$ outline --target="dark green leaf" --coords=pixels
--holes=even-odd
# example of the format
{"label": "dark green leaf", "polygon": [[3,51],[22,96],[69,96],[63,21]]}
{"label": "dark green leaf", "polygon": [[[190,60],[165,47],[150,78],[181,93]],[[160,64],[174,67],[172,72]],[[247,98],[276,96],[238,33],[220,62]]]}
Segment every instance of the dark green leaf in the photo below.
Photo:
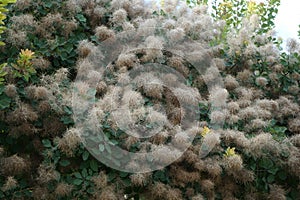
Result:
{"label": "dark green leaf", "polygon": [[69,116],[63,116],[61,119],[61,120],[65,125],[74,124],[73,118]]}
{"label": "dark green leaf", "polygon": [[80,22],[85,23],[86,21],[86,17],[85,19],[84,15],[80,14],[77,14],[76,17]]}
{"label": "dark green leaf", "polygon": [[82,173],[81,173],[84,178],[86,178],[88,176],[87,169],[85,167],[82,171]]}
{"label": "dark green leaf", "polygon": [[91,187],[87,189],[87,193],[92,194],[94,194],[95,190],[94,192],[94,188]]}
{"label": "dark green leaf", "polygon": [[95,160],[91,160],[90,162],[90,166],[93,171],[97,172],[98,170],[98,164]]}
{"label": "dark green leaf", "polygon": [[268,184],[269,183],[273,183],[275,179],[275,176],[273,175],[269,175],[267,179]]}
{"label": "dark green leaf", "polygon": [[266,168],[264,169],[268,169],[272,168],[273,164],[272,160],[271,160],[267,158],[263,158],[262,161],[261,159],[259,163],[260,167]]}
{"label": "dark green leaf", "polygon": [[6,95],[5,94],[1,94],[0,97],[0,110],[4,109],[9,107],[11,102],[11,98],[10,98]]}
{"label": "dark green leaf", "polygon": [[51,8],[52,6],[52,2],[51,1],[49,2],[45,2],[44,4],[46,8]]}
{"label": "dark green leaf", "polygon": [[48,148],[52,147],[51,142],[49,139],[43,139],[42,142],[44,147]]}
{"label": "dark green leaf", "polygon": [[108,181],[110,182],[116,178],[116,172],[112,171],[108,173]]}
{"label": "dark green leaf", "polygon": [[76,178],[81,179],[82,177],[80,173],[79,172],[75,172],[74,174]]}
{"label": "dark green leaf", "polygon": [[65,167],[69,165],[70,163],[70,161],[66,160],[62,160],[58,163],[62,166]]}
{"label": "dark green leaf", "polygon": [[278,167],[277,169],[275,165],[273,168],[269,169],[268,168],[268,172],[274,175],[277,173],[278,169]]}
{"label": "dark green leaf", "polygon": [[5,88],[5,86],[4,85],[0,85],[0,95],[4,92]]}
{"label": "dark green leaf", "polygon": [[285,181],[287,177],[287,173],[284,171],[279,171],[281,172],[277,172],[279,173],[277,174],[279,178],[280,179],[284,181],[284,179]]}
{"label": "dark green leaf", "polygon": [[85,151],[84,151],[82,155],[82,158],[85,162],[87,160],[89,156],[89,152]]}
{"label": "dark green leaf", "polygon": [[73,182],[74,185],[81,185],[82,182],[84,182],[80,179],[74,179]]}
{"label": "dark green leaf", "polygon": [[124,178],[128,176],[128,173],[126,172],[120,172],[120,177]]}

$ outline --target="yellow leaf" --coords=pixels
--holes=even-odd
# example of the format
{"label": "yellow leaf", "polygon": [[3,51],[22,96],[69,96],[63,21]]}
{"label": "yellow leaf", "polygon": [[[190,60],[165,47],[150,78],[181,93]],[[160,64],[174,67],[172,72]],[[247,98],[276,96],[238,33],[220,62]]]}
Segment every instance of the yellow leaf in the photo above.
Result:
{"label": "yellow leaf", "polygon": [[232,148],[228,147],[225,152],[224,156],[227,157],[233,156],[236,155],[235,151],[235,147]]}
{"label": "yellow leaf", "polygon": [[211,132],[209,128],[206,126],[205,125],[201,133],[202,137],[205,137],[207,134]]}

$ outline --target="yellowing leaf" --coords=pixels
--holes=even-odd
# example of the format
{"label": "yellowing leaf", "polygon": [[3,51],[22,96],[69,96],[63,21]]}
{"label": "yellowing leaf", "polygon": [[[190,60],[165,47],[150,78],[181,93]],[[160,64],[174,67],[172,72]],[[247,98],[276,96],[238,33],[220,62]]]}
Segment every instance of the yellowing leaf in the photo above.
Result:
{"label": "yellowing leaf", "polygon": [[201,133],[202,137],[205,137],[207,134],[211,132],[209,128],[206,126],[205,125]]}
{"label": "yellowing leaf", "polygon": [[235,151],[235,147],[232,148],[228,147],[225,152],[224,156],[227,157],[233,156],[236,155]]}

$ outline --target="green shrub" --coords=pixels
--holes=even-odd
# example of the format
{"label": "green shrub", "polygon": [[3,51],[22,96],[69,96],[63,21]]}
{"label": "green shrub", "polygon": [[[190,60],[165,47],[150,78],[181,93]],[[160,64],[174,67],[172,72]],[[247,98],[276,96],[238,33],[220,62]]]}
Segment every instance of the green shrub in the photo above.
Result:
{"label": "green shrub", "polygon": [[[299,195],[299,122],[300,118],[299,93],[299,50],[292,41],[288,52],[281,54],[278,41],[271,32],[279,1],[271,1],[267,4],[255,5],[242,1],[228,0],[214,6],[213,21],[203,7],[193,6],[207,3],[207,1],[186,1],[194,9],[177,12],[176,8],[150,12],[141,4],[130,1],[96,1],[92,0],[68,1],[24,1],[20,0],[10,8],[6,22],[7,30],[3,33],[6,49],[1,49],[0,62],[8,62],[0,68],[0,174],[0,199],[194,199],[296,199]],[[132,152],[146,151],[173,141],[180,143],[181,135],[173,137],[177,133],[196,133],[192,144],[179,159],[164,168],[146,173],[129,173],[115,170],[95,159],[93,155],[110,154],[111,146],[103,144],[104,136],[95,134],[89,142],[95,146],[89,152],[80,138],[93,129],[93,125],[100,127],[112,146],[117,146]],[[200,74],[191,63],[181,57],[181,51],[169,52],[160,47],[164,45],[160,37],[173,37],[175,45],[182,36],[202,44],[190,46],[183,51],[195,51],[193,55],[202,61],[211,56],[209,73]],[[157,74],[140,73],[133,87],[120,92],[119,88],[129,80],[125,73],[142,66],[153,64],[160,66],[169,66],[186,80],[183,84],[168,74],[157,80]],[[101,45],[113,43],[115,38],[131,31],[140,33],[139,38],[150,36],[142,45],[149,46],[145,50],[131,49],[124,52],[117,48],[100,49]],[[138,116],[136,125],[142,125],[144,131],[155,130],[160,123],[167,122],[160,133],[150,138],[142,139],[128,135],[119,120],[128,120],[126,113],[134,113]],[[181,111],[176,98],[196,104],[197,126],[187,130],[180,126]],[[73,101],[75,89],[88,99],[95,96],[97,101],[89,110],[85,110],[84,103]],[[210,93],[205,81],[213,81],[217,72],[224,79],[224,88]],[[102,66],[102,60],[97,57],[99,49],[108,53],[119,50],[120,54],[106,66]],[[73,118],[77,111],[76,103],[83,107],[83,118],[92,124],[83,130],[75,124],[82,119]],[[151,81],[168,81],[177,84],[173,94],[164,87],[149,87]],[[74,83],[77,77],[89,71],[91,80],[88,84],[95,84],[97,88],[90,88],[84,83]],[[119,106],[126,101],[131,107],[115,117],[117,109],[111,109],[115,105]],[[117,165],[124,165],[121,154],[111,159]],[[225,124],[220,131],[212,124],[223,120]],[[157,23],[164,24],[165,29],[147,29]],[[93,61],[101,68],[97,72],[93,71]],[[131,48],[129,41],[124,49]],[[215,105],[221,105],[222,109],[217,109]],[[147,111],[143,116],[137,115]],[[254,13],[259,13],[258,19]],[[158,38],[152,36],[160,34]]]}

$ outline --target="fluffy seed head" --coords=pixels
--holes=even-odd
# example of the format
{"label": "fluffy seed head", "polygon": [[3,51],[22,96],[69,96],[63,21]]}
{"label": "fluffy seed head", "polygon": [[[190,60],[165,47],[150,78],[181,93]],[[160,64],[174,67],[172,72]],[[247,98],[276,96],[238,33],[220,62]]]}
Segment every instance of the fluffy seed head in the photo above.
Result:
{"label": "fluffy seed head", "polygon": [[224,112],[220,111],[212,111],[210,115],[211,123],[216,124],[221,124],[225,121],[226,115]]}
{"label": "fluffy seed head", "polygon": [[159,198],[165,197],[163,196],[167,193],[168,187],[164,184],[160,182],[156,182],[152,188],[151,189],[151,193],[154,197]]}
{"label": "fluffy seed head", "polygon": [[130,69],[130,68],[134,67],[135,63],[137,62],[137,58],[136,58],[135,54],[131,53],[123,53],[121,54],[120,54],[117,61],[116,60],[116,65],[119,69],[123,67],[126,67]]}
{"label": "fluffy seed head", "polygon": [[49,192],[46,187],[37,186],[37,188],[36,186],[33,190],[33,194],[32,192],[34,200],[48,200],[50,196]]}
{"label": "fluffy seed head", "polygon": [[78,25],[76,21],[74,20],[68,20],[70,21],[65,21],[63,25],[64,27],[63,31],[62,32],[66,38],[67,37],[71,34],[71,33],[77,29]]}
{"label": "fluffy seed head", "polygon": [[59,178],[59,174],[54,168],[54,166],[39,165],[41,166],[38,167],[38,175],[37,180],[42,184],[47,183],[53,180],[58,180]]}
{"label": "fluffy seed head", "polygon": [[279,147],[272,137],[272,135],[268,133],[262,133],[258,135],[250,140],[251,144],[249,147],[250,148],[249,150],[251,154],[258,157],[264,155],[264,152],[268,152],[272,153],[276,155],[278,153],[278,149]]}
{"label": "fluffy seed head", "polygon": [[148,179],[147,174],[136,173],[138,174],[134,174],[130,175],[130,177],[131,181],[134,186],[142,187],[146,185],[147,179],[147,177]]}
{"label": "fluffy seed head", "polygon": [[115,193],[113,188],[111,187],[107,187],[102,190],[100,195],[99,195],[98,199],[105,200],[118,200],[118,198]]}
{"label": "fluffy seed head", "polygon": [[257,116],[257,112],[255,108],[253,107],[247,107],[245,108],[240,110],[238,114],[238,116],[242,119],[246,120],[247,119],[255,118]]}
{"label": "fluffy seed head", "polygon": [[9,28],[6,30],[7,34],[6,42],[11,44],[17,47],[23,47],[27,45],[27,35],[26,31],[16,30],[14,30]]}
{"label": "fluffy seed head", "polygon": [[127,13],[124,9],[120,9],[118,10],[117,10],[113,13],[112,22],[117,23],[117,24],[121,23],[125,21],[127,17]]}
{"label": "fluffy seed head", "polygon": [[239,84],[233,76],[229,75],[227,75],[225,79],[225,86],[227,89],[232,90],[238,87],[239,85]]}
{"label": "fluffy seed head", "polygon": [[6,120],[11,123],[18,124],[19,124],[23,122],[33,122],[37,120],[38,118],[38,117],[37,113],[33,111],[32,107],[26,104],[20,104],[19,108],[18,108],[12,112],[8,115]]}
{"label": "fluffy seed head", "polygon": [[115,33],[113,32],[114,31],[109,29],[105,26],[100,26],[95,29],[95,34],[97,38],[101,41],[103,41],[109,39],[114,39],[115,35]]}
{"label": "fluffy seed head", "polygon": [[192,200],[204,200],[204,197],[200,194],[195,195],[197,196],[192,197]]}
{"label": "fluffy seed head", "polygon": [[13,178],[15,177],[9,176],[4,184],[1,189],[1,190],[5,192],[14,188],[17,186],[17,181]]}
{"label": "fluffy seed head", "polygon": [[34,68],[43,70],[48,69],[51,64],[49,61],[41,57],[36,57],[38,58],[34,58],[32,59],[32,63],[34,67]]}
{"label": "fluffy seed head", "polygon": [[251,122],[251,127],[255,129],[259,129],[264,128],[269,124],[267,122],[262,120],[263,119],[256,118],[258,119],[253,119]]}
{"label": "fluffy seed head", "polygon": [[296,118],[289,120],[288,125],[289,130],[295,134],[300,134],[300,117]]}
{"label": "fluffy seed head", "polygon": [[268,84],[268,80],[264,77],[257,77],[256,80],[255,79],[257,85],[264,87]]}
{"label": "fluffy seed head", "polygon": [[78,52],[79,56],[84,58],[88,56],[92,51],[95,47],[93,43],[88,41],[89,40],[83,40],[79,42],[78,48]]}
{"label": "fluffy seed head", "polygon": [[97,189],[102,189],[106,187],[107,185],[107,176],[104,171],[101,171],[97,176],[93,176],[91,180],[92,180],[95,185]]}
{"label": "fluffy seed head", "polygon": [[81,141],[80,134],[78,130],[74,128],[70,128],[72,129],[67,130],[63,137],[63,138],[60,139],[58,144],[58,148],[67,155],[69,156],[73,156],[74,155],[74,151],[80,143]]}
{"label": "fluffy seed head", "polygon": [[181,190],[177,189],[169,189],[168,191],[167,189],[166,198],[166,199],[171,200],[182,200],[183,198],[182,199],[182,194]]}
{"label": "fluffy seed head", "polygon": [[185,33],[183,29],[181,28],[175,28],[177,29],[173,29],[168,32],[168,39],[172,42],[177,42],[183,39],[185,35]]}
{"label": "fluffy seed head", "polygon": [[240,108],[238,103],[236,102],[229,102],[227,105],[228,110],[232,113],[237,113],[235,112],[239,111]]}
{"label": "fluffy seed head", "polygon": [[226,105],[226,102],[229,94],[227,90],[223,88],[214,88],[210,95],[209,100],[212,104],[213,106],[218,107],[222,107]]}
{"label": "fluffy seed head", "polygon": [[68,196],[71,192],[73,188],[73,186],[66,183],[58,183],[54,192],[57,196],[61,197]]}
{"label": "fluffy seed head", "polygon": [[215,58],[212,60],[213,64],[214,65],[221,71],[223,71],[225,68],[225,63],[223,59],[217,58]]}
{"label": "fluffy seed head", "polygon": [[32,0],[19,0],[13,5],[20,10],[24,10],[28,8],[28,6],[29,8],[32,2]]}
{"label": "fluffy seed head", "polygon": [[17,95],[17,91],[16,86],[12,84],[9,84],[5,86],[5,91],[4,91],[7,96],[11,98],[15,98]]}
{"label": "fluffy seed head", "polygon": [[241,118],[237,115],[230,115],[229,118],[225,119],[227,120],[225,121],[231,125],[238,123],[238,122],[240,119]]}
{"label": "fluffy seed head", "polygon": [[251,73],[249,70],[245,69],[244,71],[238,73],[237,75],[237,79],[244,83],[250,82],[249,81],[250,79],[252,74]]}
{"label": "fluffy seed head", "polygon": [[288,90],[291,94],[295,95],[299,94],[300,88],[296,83],[295,85],[291,85],[288,89]]}
{"label": "fluffy seed head", "polygon": [[227,172],[231,173],[235,173],[233,172],[239,170],[243,167],[243,162],[241,156],[236,154],[232,156],[230,156],[224,157],[224,165],[227,171]]}
{"label": "fluffy seed head", "polygon": [[44,86],[40,86],[35,88],[34,98],[37,100],[46,100],[48,97],[48,92],[47,88],[43,87]]}
{"label": "fluffy seed head", "polygon": [[270,188],[270,192],[268,196],[268,199],[271,200],[285,200],[286,198],[285,193],[286,193],[284,189],[277,185],[271,185]]}

